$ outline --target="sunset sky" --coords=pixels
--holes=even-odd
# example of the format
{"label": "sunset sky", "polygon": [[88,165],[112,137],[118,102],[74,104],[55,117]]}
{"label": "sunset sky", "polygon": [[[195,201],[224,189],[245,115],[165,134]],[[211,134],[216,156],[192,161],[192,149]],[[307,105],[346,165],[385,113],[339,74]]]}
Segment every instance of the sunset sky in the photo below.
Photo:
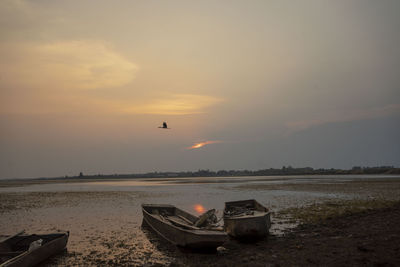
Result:
{"label": "sunset sky", "polygon": [[[153,171],[177,171],[279,168],[283,166],[325,168],[350,168],[354,166],[400,165],[400,0],[278,1],[106,1],[0,0],[0,178],[45,177],[84,174],[135,173]],[[158,129],[165,120],[171,129]]]}

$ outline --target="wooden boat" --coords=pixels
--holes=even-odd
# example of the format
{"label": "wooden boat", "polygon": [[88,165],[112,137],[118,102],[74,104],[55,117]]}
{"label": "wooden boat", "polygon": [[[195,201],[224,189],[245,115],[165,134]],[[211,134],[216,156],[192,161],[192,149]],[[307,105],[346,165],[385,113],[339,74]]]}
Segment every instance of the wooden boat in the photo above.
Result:
{"label": "wooden boat", "polygon": [[224,216],[224,229],[230,236],[241,239],[256,239],[264,237],[268,234],[271,225],[270,218],[270,213],[267,208],[263,206],[255,200],[251,199],[252,200],[246,200],[227,202],[225,203]]}
{"label": "wooden boat", "polygon": [[23,267],[34,266],[45,260],[51,256],[61,252],[65,249],[69,236],[69,232],[64,232],[48,234],[38,235],[35,234],[27,235],[21,232],[15,235],[7,237],[0,241],[0,267]]}
{"label": "wooden boat", "polygon": [[227,234],[220,229],[208,229],[200,227],[199,222],[204,221],[204,216],[200,218],[184,211],[172,205],[154,204],[143,204],[142,207],[144,221],[159,235],[170,242],[178,246],[199,249],[214,249],[223,244],[227,239]]}

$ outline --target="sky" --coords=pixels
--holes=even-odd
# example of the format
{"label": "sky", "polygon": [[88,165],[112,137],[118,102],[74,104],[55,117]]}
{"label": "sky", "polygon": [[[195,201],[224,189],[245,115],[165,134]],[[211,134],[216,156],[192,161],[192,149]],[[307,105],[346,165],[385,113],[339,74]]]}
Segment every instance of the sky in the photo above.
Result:
{"label": "sky", "polygon": [[[45,177],[85,174],[120,174],[156,171],[182,171],[280,168],[284,166],[323,168],[349,168],[356,166],[400,165],[400,15],[400,2],[396,0],[374,0],[238,1],[206,1],[105,1],[1,0],[0,5],[0,178]],[[164,120],[170,129],[160,129]]]}

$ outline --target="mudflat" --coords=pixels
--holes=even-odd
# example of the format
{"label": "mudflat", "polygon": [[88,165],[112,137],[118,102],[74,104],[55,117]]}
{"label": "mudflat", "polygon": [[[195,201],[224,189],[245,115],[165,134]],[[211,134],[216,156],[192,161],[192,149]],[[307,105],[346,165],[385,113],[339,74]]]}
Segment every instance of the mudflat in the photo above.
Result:
{"label": "mudflat", "polygon": [[281,236],[271,236],[254,244],[248,244],[231,241],[225,245],[224,255],[176,254],[173,265],[178,266],[400,266],[400,202],[388,208],[376,209],[329,219],[317,224],[307,224],[301,225]]}
{"label": "mudflat", "polygon": [[[336,266],[363,266],[368,265],[399,266],[400,214],[400,177],[317,177],[255,177],[236,179],[194,179],[159,181],[143,181],[139,183],[128,179],[119,181],[84,181],[63,183],[59,181],[27,181],[2,182],[0,190],[0,235],[13,234],[23,229],[32,233],[41,233],[68,229],[71,234],[66,252],[45,262],[43,266],[178,266],[307,266],[311,265]],[[197,215],[191,204],[201,203],[207,208],[216,208],[221,211],[224,201],[236,200],[254,197],[273,211],[271,235],[267,239],[252,243],[240,243],[232,239],[215,253],[201,253],[179,249],[160,238],[142,224],[141,203],[167,203],[175,205]]]}

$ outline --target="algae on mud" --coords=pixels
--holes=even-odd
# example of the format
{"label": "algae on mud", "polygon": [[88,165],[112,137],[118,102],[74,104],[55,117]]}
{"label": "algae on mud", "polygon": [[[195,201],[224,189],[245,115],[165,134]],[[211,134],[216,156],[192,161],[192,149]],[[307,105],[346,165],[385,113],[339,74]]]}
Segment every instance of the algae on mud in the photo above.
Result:
{"label": "algae on mud", "polygon": [[303,207],[295,207],[284,209],[274,213],[274,217],[290,221],[294,223],[306,224],[310,223],[312,224],[321,223],[328,220],[343,216],[355,214],[377,209],[387,208],[395,205],[399,203],[399,200],[388,200],[379,198],[381,199],[363,199],[341,200],[333,200],[320,203],[315,203],[311,205]]}

